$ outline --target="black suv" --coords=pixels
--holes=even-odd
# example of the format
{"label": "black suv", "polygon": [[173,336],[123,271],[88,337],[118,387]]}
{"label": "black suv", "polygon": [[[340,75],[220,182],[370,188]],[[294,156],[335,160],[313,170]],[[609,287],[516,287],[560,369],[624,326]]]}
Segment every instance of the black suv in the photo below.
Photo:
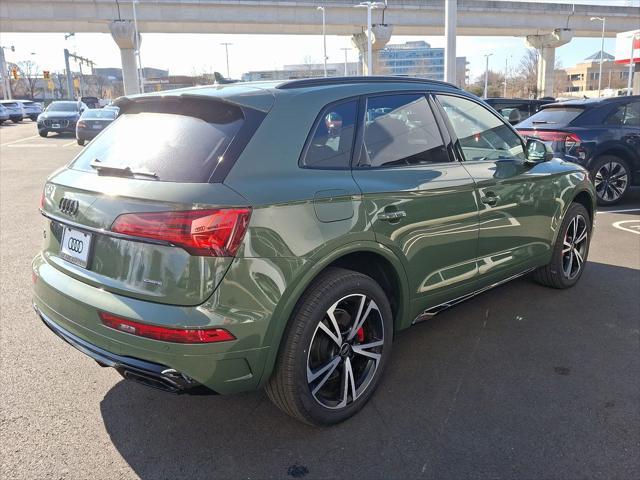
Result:
{"label": "black suv", "polygon": [[529,99],[489,98],[484,101],[499,112],[510,124],[514,125],[528,118],[540,110],[543,105],[555,102],[555,98],[547,97],[540,99]]}
{"label": "black suv", "polygon": [[573,100],[543,106],[539,112],[517,125],[517,129],[523,136],[537,138],[549,143],[557,157],[583,165],[588,169],[596,187],[599,205],[608,205],[619,202],[630,186],[640,183],[640,95],[600,99]]}

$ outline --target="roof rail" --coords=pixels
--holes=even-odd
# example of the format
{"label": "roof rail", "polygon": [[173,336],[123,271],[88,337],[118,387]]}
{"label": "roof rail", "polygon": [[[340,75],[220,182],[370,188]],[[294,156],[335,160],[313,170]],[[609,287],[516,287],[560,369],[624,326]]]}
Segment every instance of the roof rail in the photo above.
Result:
{"label": "roof rail", "polygon": [[450,83],[442,81],[415,77],[395,76],[352,76],[348,77],[320,77],[300,79],[285,81],[275,87],[282,90],[320,86],[372,83],[407,83],[431,85],[440,85],[452,87],[460,90],[460,88]]}

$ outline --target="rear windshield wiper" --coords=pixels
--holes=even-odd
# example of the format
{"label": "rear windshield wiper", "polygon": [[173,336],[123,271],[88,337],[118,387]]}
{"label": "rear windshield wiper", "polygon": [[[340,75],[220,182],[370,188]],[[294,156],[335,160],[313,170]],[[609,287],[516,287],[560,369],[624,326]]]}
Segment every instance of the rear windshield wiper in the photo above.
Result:
{"label": "rear windshield wiper", "polygon": [[120,167],[122,166],[116,166],[104,165],[97,159],[96,159],[90,163],[91,168],[97,169],[99,175],[116,176],[130,177],[134,178],[137,176],[142,176],[157,179],[159,178],[157,174],[152,172],[144,171],[139,171],[133,170],[128,166]]}
{"label": "rear windshield wiper", "polygon": [[535,124],[556,124],[557,122],[542,120],[533,120],[532,123]]}

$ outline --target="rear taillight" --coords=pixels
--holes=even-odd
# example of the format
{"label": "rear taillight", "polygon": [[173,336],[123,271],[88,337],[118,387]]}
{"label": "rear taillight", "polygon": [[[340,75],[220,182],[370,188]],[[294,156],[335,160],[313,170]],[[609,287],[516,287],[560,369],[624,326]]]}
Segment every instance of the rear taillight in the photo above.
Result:
{"label": "rear taillight", "polygon": [[234,208],[232,209],[222,209],[137,213],[123,214],[116,218],[110,229],[114,232],[132,236],[164,241],[183,248],[190,253],[194,255],[222,257],[231,257],[235,255],[247,229],[252,209],[246,208]]}
{"label": "rear taillight", "polygon": [[77,123],[77,127],[84,128],[88,127],[87,126],[87,124],[83,121],[78,121]]}
{"label": "rear taillight", "polygon": [[525,137],[537,138],[543,141],[555,142],[560,143],[564,143],[565,149],[569,150],[582,142],[577,134],[568,132],[544,130],[534,130],[518,129],[519,133]]}
{"label": "rear taillight", "polygon": [[45,197],[44,190],[41,194],[40,201],[40,209],[42,210],[44,209],[45,201]]}
{"label": "rear taillight", "polygon": [[163,327],[145,324],[137,322],[104,312],[99,312],[99,316],[103,324],[108,327],[116,330],[134,335],[167,342],[196,344],[197,343],[211,343],[235,340],[234,336],[226,330],[221,328],[187,329],[180,329]]}

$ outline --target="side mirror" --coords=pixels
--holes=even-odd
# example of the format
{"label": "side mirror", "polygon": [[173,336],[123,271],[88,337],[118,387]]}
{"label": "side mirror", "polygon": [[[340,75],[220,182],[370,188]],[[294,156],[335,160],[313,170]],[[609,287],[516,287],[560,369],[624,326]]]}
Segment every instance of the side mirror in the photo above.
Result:
{"label": "side mirror", "polygon": [[550,146],[543,142],[537,139],[532,138],[528,138],[526,144],[526,157],[528,162],[535,163],[539,163],[551,160],[553,157],[553,152]]}

